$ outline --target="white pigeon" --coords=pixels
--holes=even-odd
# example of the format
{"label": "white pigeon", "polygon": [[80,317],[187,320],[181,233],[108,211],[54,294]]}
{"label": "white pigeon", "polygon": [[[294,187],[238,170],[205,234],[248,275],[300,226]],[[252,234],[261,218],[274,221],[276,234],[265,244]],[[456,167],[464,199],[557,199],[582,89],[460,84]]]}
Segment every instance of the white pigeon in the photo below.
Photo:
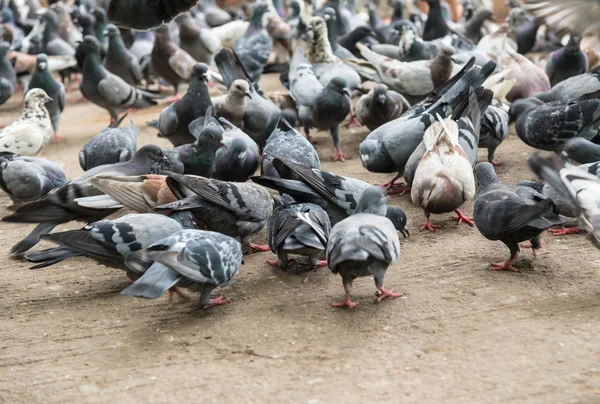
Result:
{"label": "white pigeon", "polygon": [[32,89],[25,95],[25,107],[23,113],[18,119],[8,126],[0,131],[0,152],[11,152],[26,156],[34,156],[48,143],[53,133],[53,129],[49,114],[44,104],[52,99],[41,89]]}
{"label": "white pigeon", "polygon": [[455,211],[458,216],[452,219],[474,226],[472,219],[464,217],[458,209],[463,205],[465,201],[473,198],[475,194],[475,183],[472,165],[459,143],[459,135],[458,124],[452,119],[442,119],[438,116],[439,121],[432,124],[425,133],[423,140],[426,150],[417,167],[411,190],[411,198],[414,204],[423,208],[426,216],[426,222],[419,230],[427,229],[433,231],[441,226],[432,225],[429,220],[430,213],[438,214]]}

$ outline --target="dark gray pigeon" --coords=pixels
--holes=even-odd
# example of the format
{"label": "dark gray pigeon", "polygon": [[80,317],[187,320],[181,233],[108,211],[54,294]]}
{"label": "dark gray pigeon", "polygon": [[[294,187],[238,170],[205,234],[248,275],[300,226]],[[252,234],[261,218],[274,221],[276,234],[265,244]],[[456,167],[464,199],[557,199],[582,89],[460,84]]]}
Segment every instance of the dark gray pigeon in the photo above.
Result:
{"label": "dark gray pigeon", "polygon": [[212,177],[222,181],[243,182],[247,181],[250,176],[254,174],[259,165],[260,154],[258,145],[248,135],[224,118],[219,118],[220,123],[224,126],[223,139],[224,147],[219,148],[216,153],[215,170]]}
{"label": "dark gray pigeon", "polygon": [[355,112],[356,117],[359,123],[366,126],[372,131],[386,123],[400,117],[404,112],[410,108],[410,105],[404,96],[394,91],[390,90],[384,84],[379,84],[372,90],[368,94],[361,96],[356,105]]}
{"label": "dark gray pigeon", "polygon": [[119,29],[114,24],[108,24],[103,34],[108,36],[108,46],[106,56],[103,63],[107,70],[123,79],[128,85],[136,86],[140,84],[143,78],[143,73],[138,58],[131,53],[126,47],[124,43]]}
{"label": "dark gray pigeon", "polygon": [[39,223],[37,227],[24,239],[15,245],[11,250],[11,254],[22,254],[38,243],[41,235],[48,233],[59,224],[74,220],[78,220],[90,222],[99,220],[115,212],[119,208],[98,209],[86,208],[78,205],[75,199],[90,196],[95,196],[103,194],[89,182],[90,178],[96,175],[105,175],[128,176],[148,174],[157,161],[164,161],[165,157],[160,147],[153,145],[146,145],[138,150],[130,161],[111,165],[99,166],[87,171],[76,178],[49,192],[40,199],[22,206],[14,213],[3,218],[2,221],[25,223]]}
{"label": "dark gray pigeon", "polygon": [[505,270],[519,272],[513,266],[513,262],[517,259],[520,248],[518,243],[530,240],[534,253],[541,248],[540,234],[551,227],[566,223],[565,219],[559,215],[556,207],[552,201],[530,187],[504,185],[498,179],[492,165],[487,162],[477,164],[476,171],[479,191],[474,206],[474,220],[481,234],[489,240],[501,240],[510,250],[510,258],[503,263],[493,263],[489,270]]}
{"label": "dark gray pigeon", "polygon": [[132,117],[130,115],[129,126],[123,127],[119,127],[127,114],[125,114],[114,124],[108,127],[88,141],[79,152],[79,162],[82,169],[86,171],[98,166],[129,161],[135,153],[137,149],[137,136],[140,131],[136,128]]}
{"label": "dark gray pigeon", "polygon": [[179,26],[180,47],[197,61],[206,64],[212,64],[215,55],[221,46],[221,41],[209,27],[201,27],[197,25],[189,14],[182,14],[177,19]]}
{"label": "dark gray pigeon", "polygon": [[278,259],[274,261],[269,261],[268,264],[282,268],[286,267],[289,261],[288,254],[295,254],[308,256],[311,265],[316,268],[327,265],[327,261],[319,261],[318,255],[326,250],[328,240],[331,229],[331,225],[328,215],[320,206],[309,203],[294,203],[276,208],[267,221],[267,234],[269,247],[273,253],[277,254]]}
{"label": "dark gray pigeon", "polygon": [[273,47],[273,42],[263,25],[263,16],[270,11],[266,3],[260,2],[255,4],[248,29],[244,35],[236,41],[234,49],[242,63],[248,74],[252,83],[259,80],[265,65],[269,57]]}
{"label": "dark gray pigeon", "polygon": [[51,99],[45,106],[49,114],[56,137],[58,131],[60,116],[66,105],[66,95],[64,85],[54,79],[48,68],[48,56],[42,53],[37,55],[36,66],[33,74],[29,83],[28,89],[39,88],[43,89]]}
{"label": "dark gray pigeon", "polygon": [[595,98],[600,97],[600,67],[597,67],[588,72],[573,76],[564,80],[552,87],[550,91],[537,94],[536,97],[545,102],[558,101],[564,101],[581,98]]}
{"label": "dark gray pigeon", "polygon": [[387,297],[391,298],[402,297],[403,293],[395,293],[390,289],[384,287],[384,276],[390,264],[396,264],[400,256],[400,244],[396,230],[390,220],[385,217],[386,207],[385,197],[381,189],[376,187],[368,187],[363,192],[356,210],[352,215],[336,224],[331,231],[327,248],[327,261],[332,273],[338,273],[342,276],[343,284],[346,293],[344,300],[338,303],[333,303],[332,306],[341,308],[346,307],[352,310],[359,302],[351,302],[351,291],[353,280],[359,277],[373,276],[378,290],[377,295],[377,303]]}
{"label": "dark gray pigeon", "polygon": [[24,259],[37,264],[31,269],[37,269],[53,265],[65,259],[75,256],[84,256],[94,259],[101,264],[120,269],[127,270],[129,278],[134,280],[140,277],[142,273],[128,270],[124,263],[129,254],[149,246],[153,243],[186,228],[191,229],[195,228],[193,218],[189,215],[178,213],[171,217],[153,213],[138,213],[126,215],[114,220],[102,220],[87,225],[81,229],[61,232],[46,235],[42,238],[62,246],[25,254]]}
{"label": "dark gray pigeon", "polygon": [[576,137],[569,140],[565,143],[564,150],[568,156],[568,157],[581,164],[600,162],[600,145],[594,143],[581,137]]}
{"label": "dark gray pigeon", "polygon": [[196,5],[197,1],[193,0],[111,0],[107,12],[108,19],[115,24],[121,27],[139,30],[146,30],[158,27],[173,20],[178,15],[191,9]]}
{"label": "dark gray pigeon", "polygon": [[194,65],[190,78],[190,84],[186,93],[180,100],[176,101],[163,110],[160,115],[158,121],[158,127],[160,136],[169,140],[174,146],[178,146],[193,142],[195,138],[190,132],[189,125],[196,119],[205,116],[208,108],[212,106],[211,100],[207,86],[208,79],[207,74],[208,69],[205,64],[199,63]]}
{"label": "dark gray pigeon", "polygon": [[167,183],[173,193],[179,200],[173,203],[157,207],[156,210],[166,209],[175,210],[190,210],[199,222],[204,224],[208,230],[217,231],[232,237],[240,237],[245,253],[260,251],[268,251],[270,247],[257,245],[250,243],[250,236],[263,228],[273,209],[273,199],[267,190],[253,184],[225,182],[199,177],[174,174],[167,177]]}
{"label": "dark gray pigeon", "polygon": [[557,101],[546,104],[536,98],[514,100],[510,108],[509,113],[511,119],[516,121],[515,126],[516,131],[521,140],[530,146],[538,149],[560,153],[569,139],[576,137],[581,137],[589,140],[595,137],[600,127],[600,99]]}
{"label": "dark gray pigeon", "polygon": [[65,174],[61,167],[57,164],[46,159],[37,157],[21,156],[8,152],[0,153],[0,186],[8,195],[14,203],[16,205],[37,200],[55,188],[64,185],[67,181]]}
{"label": "dark gray pigeon", "polygon": [[508,126],[509,118],[508,114],[504,109],[493,106],[488,106],[482,118],[479,142],[478,147],[488,148],[488,161],[493,165],[498,165],[502,163],[494,160],[495,152],[497,148],[506,137],[508,135],[509,125]]}
{"label": "dark gray pigeon", "polygon": [[[261,176],[273,177],[277,178],[280,175],[273,165],[274,156],[279,156],[301,165],[311,168],[320,168],[320,160],[314,146],[302,135],[282,119],[278,128],[276,128],[268,139],[262,155],[261,172]],[[292,179],[298,179],[298,177],[292,177]]]}
{"label": "dark gray pigeon", "polygon": [[208,231],[196,230],[182,230],[166,238],[156,242],[144,250],[131,254],[126,261],[127,266],[134,271],[144,273],[144,275],[121,293],[127,295],[150,298],[157,298],[165,292],[176,285],[184,287],[201,293],[200,301],[204,309],[214,306],[229,303],[230,300],[222,296],[211,298],[211,293],[215,288],[227,286],[235,275],[243,261],[242,249],[239,242],[232,238],[222,234]]}
{"label": "dark gray pigeon", "polygon": [[4,104],[12,96],[15,91],[16,87],[16,75],[14,69],[12,65],[8,59],[8,52],[10,48],[10,44],[6,42],[0,42],[0,105]]}
{"label": "dark gray pigeon", "polygon": [[582,52],[580,48],[581,36],[577,35],[571,35],[567,44],[564,48],[555,51],[549,54],[548,60],[546,66],[546,71],[552,87],[553,86],[571,77],[585,73],[588,69],[588,60],[586,54]]}
{"label": "dark gray pigeon", "polygon": [[156,103],[153,99],[158,97],[157,95],[141,90],[129,85],[121,78],[111,73],[101,64],[100,55],[100,46],[98,41],[94,36],[86,35],[80,48],[85,54],[83,69],[83,78],[80,85],[80,89],[85,98],[108,111],[111,117],[111,124],[118,120],[119,114],[130,108],[134,108],[139,109],[156,105]]}

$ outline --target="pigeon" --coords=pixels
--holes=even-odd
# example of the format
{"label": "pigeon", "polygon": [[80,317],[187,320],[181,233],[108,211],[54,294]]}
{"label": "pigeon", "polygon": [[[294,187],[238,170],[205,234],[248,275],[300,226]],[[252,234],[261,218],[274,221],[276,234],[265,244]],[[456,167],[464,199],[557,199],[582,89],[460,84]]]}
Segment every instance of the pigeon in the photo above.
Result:
{"label": "pigeon", "polygon": [[108,71],[118,76],[131,86],[136,86],[140,84],[143,78],[142,70],[138,58],[126,48],[119,30],[114,24],[108,24],[103,34],[108,36],[108,45],[106,57],[103,63]]}
{"label": "pigeon", "polygon": [[587,72],[589,66],[587,56],[581,51],[580,47],[581,37],[577,35],[571,35],[567,44],[564,48],[550,53],[546,67],[546,71],[552,87],[564,80],[570,77],[578,75]]}
{"label": "pigeon", "polygon": [[143,273],[129,270],[124,264],[127,257],[134,252],[148,247],[153,243],[186,228],[194,228],[194,223],[192,219],[178,214],[171,217],[153,213],[136,214],[126,215],[114,220],[101,220],[87,225],[80,229],[61,232],[45,235],[42,238],[62,246],[23,255],[25,259],[36,264],[32,269],[37,269],[53,265],[73,256],[85,256],[93,259],[102,264],[115,268],[126,270],[129,278],[133,280],[138,279]]}
{"label": "pigeon", "polygon": [[[232,15],[228,11],[221,8],[215,5],[199,2],[197,6],[197,10],[202,14],[207,25],[212,28],[220,26],[232,21]],[[196,19],[200,19],[198,15],[196,15]]]}
{"label": "pigeon", "polygon": [[[251,177],[252,181],[264,186],[277,190],[282,194],[286,193],[298,202],[305,203],[313,203],[322,207],[328,214],[333,226],[356,211],[360,197],[364,191],[370,184],[354,178],[340,176],[317,168],[311,168],[274,155],[273,165],[277,170],[280,178],[275,177],[259,176]],[[399,207],[388,206],[385,214],[393,223],[397,230],[401,232],[405,237],[410,236],[406,228],[407,218],[404,212]]]}
{"label": "pigeon", "polygon": [[582,98],[596,98],[600,97],[600,66],[588,72],[573,76],[570,77],[553,86],[550,91],[536,94],[535,97],[545,102],[558,101],[565,101]]}
{"label": "pigeon", "polygon": [[142,277],[124,290],[121,294],[149,298],[157,298],[165,292],[176,285],[182,286],[201,293],[200,299],[203,309],[215,306],[230,303],[230,300],[222,296],[211,298],[211,293],[215,288],[227,286],[238,271],[243,261],[242,249],[239,242],[228,236],[216,232],[197,230],[182,230],[166,238],[156,242],[144,250],[131,254],[126,260],[126,265],[134,271],[145,273]]}
{"label": "pigeon", "polygon": [[13,66],[8,58],[8,52],[11,46],[6,42],[0,42],[0,105],[2,105],[14,94],[16,87],[16,75]]}
{"label": "pigeon", "polygon": [[477,44],[482,38],[485,34],[483,29],[483,25],[485,21],[493,21],[494,17],[493,11],[486,8],[481,8],[475,12],[471,19],[467,20],[465,24],[460,26],[453,30],[456,33],[470,40],[472,43]]}
{"label": "pigeon", "polygon": [[530,187],[522,186],[511,186],[503,184],[499,181],[492,165],[487,162],[477,163],[476,170],[479,191],[474,206],[474,220],[481,234],[489,240],[501,240],[510,250],[510,258],[503,263],[493,263],[489,270],[505,270],[519,272],[513,266],[513,262],[517,259],[520,248],[518,243],[530,240],[534,253],[541,248],[540,234],[549,228],[567,222],[558,213],[556,208],[552,201]]}
{"label": "pigeon", "polygon": [[269,12],[269,8],[266,3],[258,2],[253,9],[249,27],[246,32],[235,44],[234,50],[237,54],[242,64],[248,73],[251,82],[256,82],[258,81],[273,48],[273,42],[264,27],[263,18]]}
{"label": "pigeon", "polygon": [[556,156],[549,156],[545,157],[537,153],[530,157],[529,162],[530,166],[534,172],[545,180],[563,197],[568,199],[575,210],[579,219],[580,226],[589,233],[589,238],[596,247],[600,249],[600,180],[597,173],[594,175],[579,168],[571,165],[561,160]]}
{"label": "pigeon", "polygon": [[359,302],[351,301],[351,290],[354,279],[373,275],[377,290],[377,303],[387,297],[392,298],[401,297],[403,293],[395,293],[390,289],[386,289],[383,284],[385,274],[390,264],[398,263],[400,252],[400,244],[396,230],[390,220],[385,217],[386,204],[384,195],[381,190],[376,187],[368,187],[363,192],[357,206],[355,213],[335,225],[330,233],[326,256],[329,267],[333,273],[338,273],[342,276],[343,284],[346,293],[344,300],[338,303],[332,303],[333,307],[353,309]]}
{"label": "pigeon", "polygon": [[[273,165],[273,160],[275,155],[289,160],[297,164],[303,165],[309,168],[315,168],[320,169],[320,159],[314,147],[308,140],[286,122],[283,118],[280,124],[281,128],[276,128],[269,138],[263,151],[261,167],[261,175],[263,176],[279,178],[279,174]],[[299,179],[298,176],[293,179]]]}
{"label": "pigeon", "polygon": [[83,70],[83,78],[80,85],[80,89],[84,97],[100,107],[106,109],[109,113],[111,117],[111,124],[118,120],[118,115],[129,108],[134,108],[138,109],[152,106],[158,104],[153,100],[159,96],[131,86],[118,76],[111,73],[100,64],[100,46],[98,41],[94,36],[86,35],[80,47],[85,54]]}
{"label": "pigeon", "polygon": [[11,199],[16,206],[28,202],[34,201],[42,197],[50,191],[55,188],[65,184],[67,180],[64,172],[58,164],[43,158],[24,156],[8,152],[2,152],[0,155],[0,186]]}
{"label": "pigeon", "polygon": [[246,98],[252,99],[249,82],[242,79],[238,79],[233,82],[229,88],[228,93],[214,98],[212,100],[215,112],[218,116],[226,119],[239,128],[243,128],[243,118],[246,111]]}
{"label": "pigeon", "polygon": [[53,131],[52,125],[49,114],[45,106],[46,103],[51,100],[43,89],[36,88],[29,91],[25,96],[25,106],[22,115],[15,121],[5,128],[0,130],[0,152],[11,152],[27,156],[34,156],[48,143],[52,135]]}
{"label": "pigeon", "polygon": [[441,3],[441,0],[425,0],[429,6],[428,18],[423,29],[423,39],[427,41],[433,40],[444,37],[448,34],[450,30],[443,15],[443,11]]}
{"label": "pigeon", "polygon": [[527,145],[541,150],[554,151],[558,153],[563,149],[565,142],[574,137],[580,137],[590,140],[595,137],[600,126],[600,99],[561,101],[557,101],[546,104],[536,98],[516,100],[511,106],[509,112],[510,118],[516,121],[515,126],[517,134]]}
{"label": "pigeon", "polygon": [[250,176],[254,174],[259,165],[260,154],[258,145],[246,134],[230,122],[223,118],[219,118],[220,123],[224,126],[223,139],[224,147],[218,149],[216,153],[215,171],[212,175],[213,178],[223,181],[242,182],[247,181]]}
{"label": "pigeon", "polygon": [[108,20],[120,27],[141,30],[146,30],[158,27],[173,20],[178,15],[191,9],[198,3],[194,0],[120,0],[118,1],[111,1],[107,11]]}
{"label": "pigeon", "polygon": [[328,238],[331,231],[331,224],[328,216],[321,206],[309,203],[293,203],[280,206],[274,209],[267,222],[267,235],[269,247],[273,253],[277,254],[277,261],[268,261],[269,265],[285,268],[290,260],[288,260],[288,254],[296,254],[308,256],[311,265],[316,268],[328,265],[325,261],[319,261],[318,257],[320,253],[326,251]]}
{"label": "pigeon", "polygon": [[210,28],[199,27],[193,22],[192,17],[188,14],[182,14],[176,19],[179,24],[180,47],[198,62],[209,64],[213,62],[214,56],[221,47],[221,40],[214,34]]}
{"label": "pigeon", "polygon": [[58,35],[58,17],[55,11],[49,9],[39,17],[43,28],[43,33],[39,51],[34,53],[42,52],[49,55],[64,56],[75,56],[75,48],[72,46]]}
{"label": "pigeon", "polygon": [[40,199],[22,206],[14,213],[1,219],[4,221],[24,223],[40,223],[37,227],[24,239],[11,249],[11,254],[20,254],[25,252],[36,244],[42,234],[48,234],[56,225],[74,220],[80,220],[89,222],[99,220],[113,213],[119,209],[94,209],[80,207],[75,200],[76,198],[100,195],[100,191],[90,184],[89,179],[96,175],[140,175],[149,173],[154,163],[165,159],[163,152],[157,145],[146,145],[138,150],[131,160],[127,162],[101,166],[89,170],[72,180],[48,193]]}
{"label": "pigeon", "polygon": [[334,9],[330,7],[327,7],[324,12],[324,16],[323,17],[326,23],[329,42],[331,46],[332,52],[335,56],[341,59],[354,58],[353,53],[339,44],[338,41],[337,20],[336,14]]}
{"label": "pigeon", "polygon": [[500,165],[501,163],[494,160],[496,149],[506,137],[508,135],[509,125],[508,126],[509,118],[508,113],[502,108],[491,106],[487,107],[481,121],[481,128],[478,147],[483,147],[488,149],[488,161],[493,165]]}
{"label": "pigeon", "polygon": [[158,127],[160,136],[168,139],[175,147],[192,142],[196,139],[190,132],[189,126],[191,122],[198,118],[203,117],[212,104],[207,86],[208,79],[207,75],[208,67],[204,64],[199,63],[194,65],[190,77],[190,84],[186,93],[180,100],[174,102],[161,112],[158,121]]}
{"label": "pigeon", "polygon": [[10,7],[4,7],[0,9],[0,20],[4,28],[10,30],[12,34],[12,39],[10,45],[15,49],[20,49],[22,48],[25,35],[24,31],[16,24],[14,14]]}
{"label": "pigeon", "polygon": [[568,157],[581,164],[594,163],[600,161],[600,145],[594,143],[581,137],[575,137],[570,139],[565,143],[564,150]]}
{"label": "pigeon", "polygon": [[171,41],[169,27],[165,25],[156,30],[154,46],[151,55],[151,69],[160,77],[161,77],[173,87],[175,94],[172,100],[177,100],[181,97],[179,92],[180,84],[184,82],[188,82],[193,69],[197,61]]}
{"label": "pigeon", "polygon": [[384,84],[379,84],[367,94],[360,97],[356,105],[356,117],[360,124],[367,126],[369,130],[373,131],[384,124],[400,117],[404,112],[410,108],[410,105],[404,96],[394,91],[390,90]]}
{"label": "pigeon", "polygon": [[79,162],[82,169],[86,171],[98,166],[129,161],[133,156],[137,149],[137,135],[140,131],[136,128],[131,116],[129,126],[120,128],[119,126],[127,115],[125,113],[119,120],[95,136],[83,146],[79,153]]}
{"label": "pigeon", "polygon": [[58,33],[60,37],[71,45],[71,46],[76,47],[78,42],[83,41],[83,35],[79,32],[78,28],[74,23],[71,15],[69,12],[69,7],[65,3],[61,2],[56,2],[50,7],[56,12],[58,19]]}
{"label": "pigeon", "polygon": [[244,252],[249,253],[269,250],[268,246],[255,245],[250,242],[250,236],[263,228],[273,209],[273,199],[267,190],[253,184],[226,182],[201,177],[172,174],[167,179],[167,184],[179,201],[156,207],[155,210],[161,210],[166,209],[175,211],[184,210],[190,210],[199,222],[204,224],[207,229],[220,232],[229,236],[240,238]]}
{"label": "pigeon", "polygon": [[48,69],[48,56],[42,53],[37,55],[36,66],[28,87],[29,90],[36,88],[43,89],[52,100],[45,104],[45,106],[50,116],[55,136],[58,130],[61,113],[64,109],[66,104],[66,95],[64,86],[53,78],[52,74]]}

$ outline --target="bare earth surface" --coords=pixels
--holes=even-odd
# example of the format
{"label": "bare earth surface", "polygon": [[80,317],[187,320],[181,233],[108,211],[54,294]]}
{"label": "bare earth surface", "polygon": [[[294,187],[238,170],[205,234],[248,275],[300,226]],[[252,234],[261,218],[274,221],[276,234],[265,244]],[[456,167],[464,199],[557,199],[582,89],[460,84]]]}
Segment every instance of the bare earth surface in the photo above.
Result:
{"label": "bare earth surface", "polygon": [[[446,227],[434,233],[417,232],[425,217],[405,196],[390,199],[408,213],[411,238],[402,240],[401,262],[387,271],[386,286],[405,293],[406,297],[375,304],[373,279],[356,280],[353,297],[362,303],[353,311],[334,309],[329,304],[344,297],[340,277],[326,269],[304,270],[302,259],[287,272],[267,265],[271,252],[249,256],[231,285],[221,291],[234,303],[201,311],[196,295],[191,302],[135,299],[118,294],[129,282],[123,273],[83,258],[73,258],[50,268],[32,272],[24,261],[7,257],[8,249],[34,226],[0,222],[0,402],[200,402],[283,402],[306,403],[355,402],[478,402],[591,403],[600,401],[600,254],[581,234],[555,238],[546,233],[544,249],[536,259],[526,250],[516,264],[521,273],[488,272],[488,263],[506,260],[509,251],[502,243],[485,240],[476,229],[463,224],[458,228],[448,215],[433,216],[433,221]],[[81,146],[108,124],[108,114],[89,103],[76,103],[80,93],[72,92],[59,131],[67,140],[47,146],[39,155],[61,163],[70,178],[82,173],[76,156]],[[343,131],[342,146],[353,158],[345,163],[330,163],[334,149],[326,132],[315,136],[324,169],[372,182],[382,182],[390,177],[366,172],[358,157],[358,145],[368,132],[364,128]],[[533,178],[525,163],[531,150],[513,134],[497,151],[499,176],[507,183]],[[162,106],[133,113],[136,124],[142,129],[138,144],[169,145],[144,123],[158,116]],[[7,125],[19,115],[20,93],[0,109],[0,125]],[[0,195],[0,215],[8,215],[9,200],[4,194]],[[267,76],[263,88],[274,89],[276,78]],[[70,223],[60,228],[79,228],[82,223]],[[252,241],[265,242],[264,231]],[[471,202],[462,211],[472,214]]]}

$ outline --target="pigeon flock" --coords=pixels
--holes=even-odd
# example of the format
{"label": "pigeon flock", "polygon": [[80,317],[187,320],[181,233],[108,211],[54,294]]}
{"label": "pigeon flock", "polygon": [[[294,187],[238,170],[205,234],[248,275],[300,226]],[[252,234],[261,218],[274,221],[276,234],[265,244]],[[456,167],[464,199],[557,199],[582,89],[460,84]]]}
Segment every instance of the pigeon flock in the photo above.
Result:
{"label": "pigeon flock", "polygon": [[[0,107],[13,97],[20,97],[22,112],[17,120],[0,129],[0,187],[14,203],[2,221],[37,225],[30,234],[11,248],[11,255],[41,269],[80,255],[123,270],[132,282],[121,294],[154,299],[166,294],[186,297],[181,287],[199,293],[203,308],[231,302],[213,291],[232,282],[248,254],[270,251],[278,257],[267,264],[286,269],[294,256],[305,256],[307,269],[324,267],[341,276],[345,297],[331,306],[352,309],[351,288],[356,277],[373,277],[378,301],[403,295],[384,286],[384,273],[402,257],[399,234],[408,238],[407,215],[389,201],[406,193],[425,216],[420,232],[443,230],[430,215],[456,214],[453,220],[476,228],[484,238],[505,243],[509,257],[489,269],[513,271],[523,241],[535,252],[542,247],[541,234],[547,230],[556,235],[583,232],[600,249],[600,57],[600,41],[590,40],[599,24],[584,9],[591,0],[570,0],[563,13],[559,0],[509,1],[502,16],[491,1],[395,0],[386,3],[303,0],[218,3],[187,0],[1,0],[0,5]],[[61,116],[76,85],[84,99],[107,112],[107,127],[86,142],[77,155],[83,173],[69,180],[59,164],[37,156],[49,142],[61,142]],[[348,156],[341,148],[341,136],[361,136],[358,153],[365,171],[390,174],[390,181],[381,186],[324,170],[310,135],[311,129],[329,132],[335,150],[332,157],[342,173]],[[503,184],[494,171],[510,129],[527,145],[541,151],[529,156],[529,165],[539,181],[520,181],[515,186]],[[138,129],[129,112],[159,105],[163,110],[146,126],[173,145],[168,150],[151,144],[138,147]],[[258,83],[265,74],[280,79],[282,91],[264,92]],[[86,223],[80,230],[55,231],[56,226],[73,221]],[[468,200],[474,200],[473,218],[460,211]],[[51,249],[32,250],[42,239],[57,245]],[[340,130],[353,125],[365,128],[360,132]]]}

